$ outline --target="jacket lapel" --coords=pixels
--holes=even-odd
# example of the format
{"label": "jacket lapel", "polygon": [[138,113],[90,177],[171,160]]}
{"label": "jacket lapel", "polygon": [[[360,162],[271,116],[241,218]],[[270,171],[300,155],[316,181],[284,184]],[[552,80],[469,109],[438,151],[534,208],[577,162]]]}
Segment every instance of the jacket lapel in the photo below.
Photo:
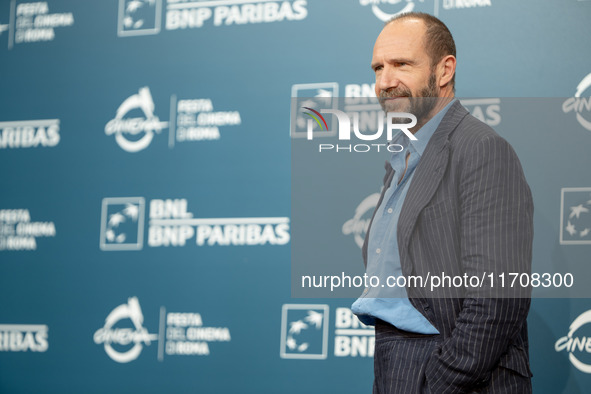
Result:
{"label": "jacket lapel", "polygon": [[468,113],[466,109],[457,100],[450,108],[442,120],[439,126],[431,138],[422,156],[418,165],[404,202],[398,222],[397,235],[403,274],[412,275],[412,265],[408,263],[408,248],[410,237],[413,231],[420,213],[430,201],[438,188],[448,165],[449,153],[449,136],[459,123]]}

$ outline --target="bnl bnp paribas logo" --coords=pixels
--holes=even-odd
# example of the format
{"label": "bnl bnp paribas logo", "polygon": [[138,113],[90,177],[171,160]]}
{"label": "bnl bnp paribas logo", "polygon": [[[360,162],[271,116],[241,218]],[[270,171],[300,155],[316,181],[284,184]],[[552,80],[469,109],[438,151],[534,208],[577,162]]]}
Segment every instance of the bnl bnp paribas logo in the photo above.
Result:
{"label": "bnl bnp paribas logo", "polygon": [[188,199],[152,199],[146,204],[144,197],[118,197],[116,198],[104,198],[102,202],[100,238],[100,249],[104,251],[119,251],[142,250],[144,243],[145,206],[149,208],[149,219],[147,241],[148,247],[184,247],[191,243],[197,246],[227,246],[286,245],[290,240],[290,221],[288,217],[252,217],[198,218],[188,211]]}
{"label": "bnl bnp paribas logo", "polygon": [[409,12],[422,12],[431,13],[438,17],[441,10],[449,10],[479,7],[488,7],[492,5],[490,0],[400,0],[359,0],[360,6],[370,6],[373,14],[382,21],[386,22],[396,15]]}
{"label": "bnl bnp paribas logo", "polygon": [[103,346],[106,353],[111,359],[119,363],[128,363],[137,359],[145,348],[157,343],[158,361],[163,361],[165,355],[170,356],[207,356],[211,354],[211,345],[215,342],[231,342],[230,331],[228,327],[214,327],[204,326],[202,314],[191,312],[168,312],[164,306],[160,306],[159,321],[159,329],[157,333],[151,332],[144,325],[152,326],[157,324],[146,325],[138,297],[129,297],[127,302],[116,307],[107,315],[103,326],[96,331],[93,336],[94,343]]}
{"label": "bnl bnp paribas logo", "polygon": [[104,130],[106,135],[113,138],[118,146],[125,151],[133,153],[142,151],[149,147],[154,140],[165,134],[164,130],[168,130],[168,148],[173,149],[177,143],[220,140],[222,136],[222,130],[227,126],[239,126],[242,121],[239,111],[214,111],[213,101],[209,98],[187,99],[179,99],[175,94],[169,97],[171,121],[161,121],[156,113],[154,99],[148,86],[141,88],[135,93],[123,100],[117,109],[114,118],[107,122]]}
{"label": "bnl bnp paribas logo", "polygon": [[45,352],[49,349],[48,336],[48,326],[43,324],[0,324],[0,352]]}
{"label": "bnl bnp paribas logo", "polygon": [[155,34],[159,33],[161,28],[162,0],[119,0],[118,25],[118,36],[122,37],[131,36]]}
{"label": "bnl bnp paribas logo", "polygon": [[280,357],[284,359],[296,359],[319,360],[327,359],[329,354],[329,342],[333,343],[332,354],[336,357],[374,357],[375,333],[373,328],[362,324],[349,308],[341,307],[336,308],[334,316],[334,332],[330,336],[329,329],[329,320],[330,306],[323,304],[285,304],[282,306],[281,323]]}
{"label": "bnl bnp paribas logo", "polygon": [[164,12],[164,24],[165,30],[193,29],[205,26],[227,26],[304,20],[308,14],[306,0],[284,0],[280,1],[264,0],[201,0],[197,1],[187,0],[119,0],[118,21],[118,36],[123,37],[143,35],[151,35],[160,33]]}
{"label": "bnl bnp paribas logo", "polygon": [[575,115],[577,120],[582,127],[591,132],[591,73],[584,77],[576,88],[576,91],[574,97],[565,100],[562,106],[563,113],[568,113],[573,112]]}
{"label": "bnl bnp paribas logo", "polygon": [[0,149],[20,149],[25,148],[56,147],[60,141],[60,119],[41,119],[37,120],[0,121]]}
{"label": "bnl bnp paribas logo", "polygon": [[591,244],[591,187],[581,187],[577,188],[563,188],[561,191],[561,206],[560,229],[560,244],[564,245],[583,244]]}

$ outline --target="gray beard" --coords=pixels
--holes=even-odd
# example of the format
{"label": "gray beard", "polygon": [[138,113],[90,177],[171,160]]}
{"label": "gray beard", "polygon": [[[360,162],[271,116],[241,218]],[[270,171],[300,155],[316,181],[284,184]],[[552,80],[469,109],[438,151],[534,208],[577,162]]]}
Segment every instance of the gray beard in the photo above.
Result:
{"label": "gray beard", "polygon": [[[381,99],[394,96],[402,96],[409,97],[410,102],[408,110],[403,112],[408,112],[414,115],[417,119],[417,123],[420,124],[424,121],[436,105],[438,97],[438,93],[436,82],[435,74],[431,73],[427,86],[420,90],[418,97],[413,97],[411,92],[407,89],[405,89],[403,91],[383,93],[385,92],[380,92],[380,104],[385,113],[390,112],[386,107],[386,101]],[[393,120],[397,123],[410,123],[408,118],[394,118]]]}

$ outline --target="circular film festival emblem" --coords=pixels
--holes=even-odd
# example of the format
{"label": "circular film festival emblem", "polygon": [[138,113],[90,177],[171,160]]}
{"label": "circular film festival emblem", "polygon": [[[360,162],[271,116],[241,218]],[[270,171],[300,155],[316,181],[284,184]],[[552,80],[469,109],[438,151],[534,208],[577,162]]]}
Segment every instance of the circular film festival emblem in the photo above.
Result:
{"label": "circular film festival emblem", "polygon": [[[168,127],[168,122],[161,122],[158,117],[154,115],[154,103],[150,91],[148,87],[141,87],[138,93],[127,98],[117,109],[115,118],[109,121],[105,127],[105,131],[106,135],[115,135],[115,139],[119,146],[126,151],[131,152],[138,152],[148,147],[152,141],[155,133],[159,134],[164,128]],[[129,117],[125,117],[131,112],[139,112],[135,110],[140,110],[143,116]]]}
{"label": "circular film festival emblem", "polygon": [[345,222],[342,228],[343,235],[353,234],[356,244],[361,248],[363,245],[368,227],[371,220],[371,216],[378,203],[380,195],[379,193],[374,193],[363,200],[356,209],[355,212],[354,217]]}
{"label": "circular film festival emblem", "polygon": [[564,113],[575,112],[577,121],[587,130],[591,132],[591,116],[589,120],[584,117],[583,113],[591,114],[591,91],[588,97],[584,98],[583,93],[591,87],[591,73],[589,73],[578,85],[576,89],[575,96],[566,100],[563,104],[562,108]]}
{"label": "circular film festival emblem", "polygon": [[[372,11],[377,18],[384,22],[388,21],[393,17],[399,14],[404,13],[415,11],[415,3],[419,2],[423,3],[425,0],[419,0],[415,1],[409,0],[360,0],[360,5],[364,6],[371,5]],[[382,10],[383,7],[386,11]]]}
{"label": "circular film festival emblem", "polygon": [[591,336],[575,336],[575,333],[585,325],[591,323],[591,310],[588,310],[576,318],[569,327],[569,331],[567,335],[559,339],[555,344],[555,348],[556,352],[567,351],[570,362],[579,370],[586,373],[591,373],[591,357],[586,356],[587,362],[582,361],[574,353],[591,353]]}
{"label": "circular film festival emblem", "polygon": [[[144,319],[137,297],[130,297],[127,304],[118,305],[106,318],[104,327],[96,331],[94,335],[94,342],[97,344],[104,344],[105,351],[110,358],[119,363],[126,363],[135,360],[140,354],[143,348],[143,344],[149,345],[159,337],[155,334],[151,334],[142,326]],[[128,319],[132,322],[133,328],[114,328],[119,322]],[[128,348],[128,350],[118,350],[121,348]],[[117,345],[117,350],[113,345]]]}

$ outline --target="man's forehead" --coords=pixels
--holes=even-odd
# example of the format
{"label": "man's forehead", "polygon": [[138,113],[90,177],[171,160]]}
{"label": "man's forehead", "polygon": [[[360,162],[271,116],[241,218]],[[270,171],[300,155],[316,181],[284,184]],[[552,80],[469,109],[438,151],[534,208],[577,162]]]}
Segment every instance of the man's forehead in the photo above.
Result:
{"label": "man's forehead", "polygon": [[414,18],[403,18],[405,19],[396,20],[386,25],[378,37],[373,51],[385,46],[396,46],[402,49],[406,47],[411,48],[416,47],[418,45],[423,46],[423,39],[426,29],[424,22],[422,20]]}

